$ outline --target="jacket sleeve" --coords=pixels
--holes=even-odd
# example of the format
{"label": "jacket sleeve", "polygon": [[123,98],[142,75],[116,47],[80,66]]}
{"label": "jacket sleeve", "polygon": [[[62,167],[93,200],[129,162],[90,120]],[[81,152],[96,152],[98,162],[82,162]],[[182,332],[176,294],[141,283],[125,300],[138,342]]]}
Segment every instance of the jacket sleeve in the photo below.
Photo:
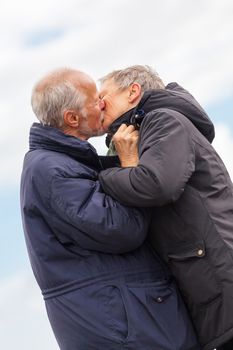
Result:
{"label": "jacket sleeve", "polygon": [[77,244],[85,249],[94,250],[109,253],[123,253],[135,249],[141,245],[146,237],[150,218],[150,214],[149,210],[125,207],[107,195],[102,192],[99,181],[95,181],[85,178],[67,178],[60,176],[56,176],[53,180],[51,186],[51,194],[50,199],[52,228],[55,234],[62,243],[67,244],[70,242]]}
{"label": "jacket sleeve", "polygon": [[140,158],[138,166],[133,168],[113,168],[102,171],[99,176],[100,182],[105,192],[126,205],[145,207],[154,206],[161,206],[173,201],[176,201],[182,193],[186,183],[192,174],[195,168],[195,153],[191,135],[188,129],[191,123],[179,113],[174,111],[167,112],[161,109],[160,111],[152,112],[147,115],[142,125],[139,143],[139,154]]}

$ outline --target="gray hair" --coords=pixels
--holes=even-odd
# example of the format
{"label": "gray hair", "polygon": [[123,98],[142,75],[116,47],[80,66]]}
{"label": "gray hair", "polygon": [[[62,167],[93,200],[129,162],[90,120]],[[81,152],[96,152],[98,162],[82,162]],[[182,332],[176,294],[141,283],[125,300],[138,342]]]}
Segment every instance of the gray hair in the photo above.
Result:
{"label": "gray hair", "polygon": [[117,84],[122,91],[134,83],[139,83],[142,89],[142,93],[147,90],[154,89],[164,89],[165,86],[162,80],[154,69],[147,65],[143,66],[144,65],[136,65],[120,70],[115,70],[100,79],[100,83],[102,84],[106,81],[113,79],[116,84]]}
{"label": "gray hair", "polygon": [[32,91],[31,102],[32,108],[39,121],[44,125],[52,126],[53,127],[62,128],[64,124],[63,115],[67,109],[71,109],[75,111],[79,111],[83,109],[85,99],[85,95],[81,92],[77,90],[73,84],[70,78],[76,71],[71,69],[66,68],[62,68],[54,71],[50,73],[40,80],[34,87]]}

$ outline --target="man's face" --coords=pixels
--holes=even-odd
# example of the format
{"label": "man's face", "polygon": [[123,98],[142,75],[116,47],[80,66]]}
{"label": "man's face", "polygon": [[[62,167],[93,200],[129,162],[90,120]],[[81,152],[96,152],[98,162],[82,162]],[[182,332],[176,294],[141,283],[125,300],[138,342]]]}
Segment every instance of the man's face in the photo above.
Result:
{"label": "man's face", "polygon": [[100,101],[98,92],[96,86],[94,82],[85,85],[85,87],[83,91],[86,96],[86,98],[84,102],[84,107],[82,111],[82,115],[80,116],[79,131],[82,135],[84,135],[88,137],[94,136],[103,135],[104,133],[102,126],[103,116],[100,105]]}
{"label": "man's face", "polygon": [[101,102],[101,107],[103,114],[103,122],[102,126],[104,131],[107,132],[108,128],[113,122],[115,120],[131,108],[128,102],[129,89],[120,90],[116,83],[111,79],[106,81],[101,85],[99,95]]}

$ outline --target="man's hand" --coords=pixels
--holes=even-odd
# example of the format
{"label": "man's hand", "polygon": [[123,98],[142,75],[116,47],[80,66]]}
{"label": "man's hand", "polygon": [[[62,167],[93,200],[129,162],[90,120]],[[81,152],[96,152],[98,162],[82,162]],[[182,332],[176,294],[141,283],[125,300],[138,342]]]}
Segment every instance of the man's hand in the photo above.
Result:
{"label": "man's hand", "polygon": [[138,142],[139,134],[137,130],[136,131],[133,125],[128,126],[124,124],[122,124],[114,135],[112,139],[113,142],[119,157],[121,164],[122,167],[136,167],[138,164],[139,159],[138,154]]}

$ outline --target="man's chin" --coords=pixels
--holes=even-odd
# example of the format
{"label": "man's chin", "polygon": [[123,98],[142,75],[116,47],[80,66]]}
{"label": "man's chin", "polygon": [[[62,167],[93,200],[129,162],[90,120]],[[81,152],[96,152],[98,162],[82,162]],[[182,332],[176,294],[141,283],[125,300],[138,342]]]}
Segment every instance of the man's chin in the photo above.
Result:
{"label": "man's chin", "polygon": [[102,129],[97,131],[97,135],[95,136],[101,136],[105,134],[106,132]]}
{"label": "man's chin", "polygon": [[102,124],[100,128],[99,128],[97,132],[99,137],[100,136],[101,136],[107,133],[107,128],[105,128],[103,124]]}

